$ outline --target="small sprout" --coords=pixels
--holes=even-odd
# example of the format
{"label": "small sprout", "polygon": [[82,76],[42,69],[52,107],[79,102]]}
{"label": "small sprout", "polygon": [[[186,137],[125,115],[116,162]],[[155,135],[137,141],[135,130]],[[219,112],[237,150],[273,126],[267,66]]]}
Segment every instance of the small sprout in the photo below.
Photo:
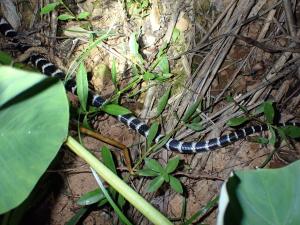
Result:
{"label": "small sprout", "polygon": [[179,164],[180,158],[177,156],[169,160],[169,161],[165,167],[162,167],[160,163],[157,161],[153,159],[146,158],[145,161],[145,165],[143,169],[139,170],[138,174],[142,176],[152,177],[156,177],[149,183],[149,185],[147,189],[148,192],[154,192],[160,188],[163,184],[164,182],[169,183],[172,189],[179,193],[183,193],[183,189],[181,184],[179,180],[170,174],[172,173],[176,170]]}

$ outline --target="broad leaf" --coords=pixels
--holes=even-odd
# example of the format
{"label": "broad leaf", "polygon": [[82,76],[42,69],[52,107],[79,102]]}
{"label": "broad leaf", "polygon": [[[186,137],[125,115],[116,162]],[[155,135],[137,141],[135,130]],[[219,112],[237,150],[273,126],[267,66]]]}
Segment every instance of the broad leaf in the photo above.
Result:
{"label": "broad leaf", "polygon": [[278,169],[262,169],[247,171],[239,171],[232,177],[223,185],[220,198],[218,219],[216,224],[239,224],[244,225],[263,224],[286,225],[300,224],[300,219],[299,215],[300,207],[300,197],[299,193],[300,187],[300,178],[299,174],[300,168],[300,161],[297,161],[286,167]]}
{"label": "broad leaf", "polygon": [[1,123],[0,130],[0,163],[1,167],[0,174],[0,193],[4,193],[0,199],[0,214],[1,214],[17,206],[27,197],[56,155],[60,147],[66,138],[68,130],[69,109],[68,102],[63,84],[55,79],[49,78],[37,73],[27,72],[4,66],[0,68],[0,119]]}

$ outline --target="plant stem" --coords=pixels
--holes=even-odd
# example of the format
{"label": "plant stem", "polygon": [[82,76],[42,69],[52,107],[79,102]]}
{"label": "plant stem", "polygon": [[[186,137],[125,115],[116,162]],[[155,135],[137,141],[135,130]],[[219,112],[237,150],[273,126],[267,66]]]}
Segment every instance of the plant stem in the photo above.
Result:
{"label": "plant stem", "polygon": [[157,210],[141,196],[137,193],[129,186],[109,169],[103,164],[94,156],[81,145],[73,138],[69,135],[65,143],[71,150],[81,158],[87,162],[109,185],[117,191],[129,202],[135,207],[146,217],[154,224],[161,225],[168,225],[172,224],[168,219]]}

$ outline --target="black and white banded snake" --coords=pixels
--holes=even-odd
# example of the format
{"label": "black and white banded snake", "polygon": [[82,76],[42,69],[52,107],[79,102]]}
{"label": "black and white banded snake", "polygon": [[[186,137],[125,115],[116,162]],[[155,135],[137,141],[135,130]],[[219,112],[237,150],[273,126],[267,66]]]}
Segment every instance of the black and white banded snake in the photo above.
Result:
{"label": "black and white banded snake", "polygon": [[[209,151],[221,148],[232,143],[242,139],[249,135],[263,131],[268,130],[268,126],[264,124],[262,125],[258,125],[246,127],[242,129],[234,131],[232,133],[208,140],[201,141],[197,142],[185,142],[170,138],[165,146],[168,150],[177,151],[181,153],[197,153]],[[45,58],[38,54],[31,54],[29,61],[34,65],[44,74],[48,76],[55,77],[61,79],[65,78],[64,72],[59,69]],[[136,131],[143,136],[147,137],[149,133],[149,127],[145,123],[141,121],[132,114],[125,115],[121,115],[117,116],[118,120]],[[19,43],[17,39],[17,33],[12,27],[4,18],[0,17],[0,32],[5,36],[12,39],[16,44],[19,51],[23,52],[29,48],[28,46],[25,46]],[[90,91],[89,94],[88,101],[91,105],[95,107],[99,107],[103,105],[106,100],[94,92]],[[65,86],[66,90],[76,95],[76,84],[75,80],[71,79],[66,81]],[[155,143],[158,143],[165,135],[158,134],[155,139]],[[294,123],[288,123],[288,125],[299,126],[300,123],[292,122]]]}

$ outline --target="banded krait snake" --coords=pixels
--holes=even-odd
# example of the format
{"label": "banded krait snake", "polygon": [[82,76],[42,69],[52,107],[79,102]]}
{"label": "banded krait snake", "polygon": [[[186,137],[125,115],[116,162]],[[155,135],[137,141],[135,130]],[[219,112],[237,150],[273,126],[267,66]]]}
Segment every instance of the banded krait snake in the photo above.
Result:
{"label": "banded krait snake", "polygon": [[[209,151],[213,150],[218,149],[232,143],[244,138],[249,135],[259,132],[264,131],[268,129],[268,125],[256,125],[237,130],[229,134],[225,135],[219,137],[204,141],[194,142],[184,142],[171,138],[168,141],[165,146],[168,150],[177,151],[181,153],[196,153]],[[61,79],[65,79],[65,74],[53,64],[46,59],[42,56],[38,54],[34,54],[30,56],[29,61],[34,65],[44,74],[48,76],[55,77]],[[141,121],[131,114],[123,115],[116,116],[118,120],[136,131],[143,136],[147,137],[149,133],[149,127],[145,123]],[[0,32],[7,37],[11,38],[21,52],[23,52],[30,47],[19,43],[17,37],[17,33],[12,27],[5,19],[0,17]],[[88,100],[89,104],[95,107],[100,107],[105,101],[105,99],[91,91],[89,93]],[[66,90],[72,92],[70,93],[76,94],[76,84],[75,80],[71,79],[66,81],[65,86]],[[162,134],[158,134],[155,139],[155,143],[157,143],[164,137]],[[299,126],[300,123],[289,123],[289,125]]]}

